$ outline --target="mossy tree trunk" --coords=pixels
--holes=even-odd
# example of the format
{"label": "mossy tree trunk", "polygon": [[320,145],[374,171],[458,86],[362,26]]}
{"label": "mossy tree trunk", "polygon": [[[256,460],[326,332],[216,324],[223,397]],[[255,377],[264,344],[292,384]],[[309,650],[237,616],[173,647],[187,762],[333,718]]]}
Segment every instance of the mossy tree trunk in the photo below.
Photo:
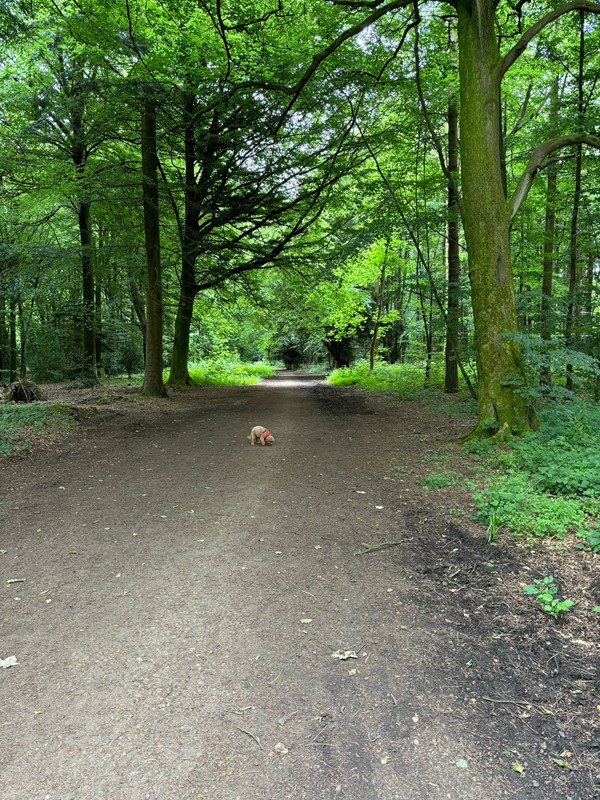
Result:
{"label": "mossy tree trunk", "polygon": [[509,243],[509,211],[503,185],[500,120],[500,83],[502,74],[498,66],[500,61],[494,24],[495,3],[490,0],[461,0],[457,3],[460,82],[461,173],[464,207],[463,222],[469,258],[469,269],[475,330],[476,357],[478,377],[478,421],[474,433],[485,434],[495,433],[501,439],[528,430],[533,421],[533,411],[522,393],[526,383],[524,364],[520,347],[513,337],[517,330],[517,317],[515,305]]}

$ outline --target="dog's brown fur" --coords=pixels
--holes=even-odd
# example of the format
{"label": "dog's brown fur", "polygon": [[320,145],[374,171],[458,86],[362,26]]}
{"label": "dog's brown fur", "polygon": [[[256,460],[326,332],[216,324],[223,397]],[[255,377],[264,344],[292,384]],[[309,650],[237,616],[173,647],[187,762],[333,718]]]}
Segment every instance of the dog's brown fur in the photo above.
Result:
{"label": "dog's brown fur", "polygon": [[268,429],[262,426],[256,426],[252,428],[250,436],[246,437],[250,440],[252,446],[259,443],[263,446],[273,444],[274,440]]}

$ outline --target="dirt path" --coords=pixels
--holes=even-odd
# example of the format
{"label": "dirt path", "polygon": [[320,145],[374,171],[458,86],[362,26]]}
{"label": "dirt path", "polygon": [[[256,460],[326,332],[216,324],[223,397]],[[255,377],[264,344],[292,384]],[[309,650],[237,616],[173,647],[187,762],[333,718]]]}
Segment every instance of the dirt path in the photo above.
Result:
{"label": "dirt path", "polygon": [[[256,387],[189,390],[159,402],[125,394],[88,414],[81,431],[56,450],[0,463],[1,658],[15,655],[20,665],[0,671],[0,789],[13,800],[266,800],[340,798],[351,800],[497,799],[506,797],[583,800],[595,796],[594,704],[593,643],[574,644],[557,629],[544,630],[536,613],[503,598],[520,579],[509,555],[488,549],[481,531],[449,511],[449,502],[466,508],[467,495],[455,488],[450,495],[427,493],[417,482],[444,452],[443,435],[458,433],[456,423],[409,403],[329,388],[308,378],[279,376]],[[266,424],[277,440],[273,447],[251,447],[246,437],[253,424]],[[578,769],[559,768],[550,759],[561,755]],[[400,545],[364,553],[365,547],[400,541]],[[335,651],[354,651],[357,658],[333,658]],[[563,665],[579,672],[565,677]]]}

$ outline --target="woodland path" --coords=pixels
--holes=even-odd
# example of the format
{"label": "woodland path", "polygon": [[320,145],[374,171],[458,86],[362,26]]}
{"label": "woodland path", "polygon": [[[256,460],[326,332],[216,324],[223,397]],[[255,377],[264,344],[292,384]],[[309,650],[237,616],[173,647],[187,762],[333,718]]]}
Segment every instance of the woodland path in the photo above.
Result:
{"label": "woodland path", "polygon": [[[457,421],[414,403],[325,386],[309,376],[281,374],[254,387],[189,389],[158,401],[123,393],[88,410],[77,433],[52,448],[0,463],[0,656],[16,656],[20,665],[0,671],[0,795],[11,800],[380,800],[498,800],[505,797],[584,800],[594,796],[593,777],[579,745],[583,768],[575,773],[551,765],[549,755],[565,745],[573,715],[536,717],[535,708],[569,693],[560,682],[542,688],[548,660],[563,647],[558,633],[539,632],[539,615],[518,599],[518,573],[508,554],[493,551],[497,572],[490,577],[490,552],[482,529],[448,509],[468,506],[468,494],[458,486],[440,493],[424,491],[418,480],[440,464],[448,450],[443,437],[460,433]],[[271,447],[251,447],[246,437],[254,424],[268,425],[277,442]],[[500,573],[516,600],[496,594]],[[399,541],[394,547],[363,553],[365,546]],[[335,651],[355,651],[358,658],[334,659]],[[511,771],[511,760],[526,764],[524,775]],[[521,719],[530,700],[535,711]]]}

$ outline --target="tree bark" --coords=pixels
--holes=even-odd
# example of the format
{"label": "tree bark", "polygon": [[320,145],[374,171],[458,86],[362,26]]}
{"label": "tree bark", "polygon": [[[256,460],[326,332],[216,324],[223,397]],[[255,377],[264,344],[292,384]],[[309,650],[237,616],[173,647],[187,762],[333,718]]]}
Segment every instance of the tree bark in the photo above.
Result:
{"label": "tree bark", "polygon": [[[579,280],[579,254],[578,233],[582,170],[582,145],[578,144],[576,150],[575,175],[569,242],[568,289],[567,311],[565,333],[565,343],[567,348],[572,348],[574,340],[574,330],[577,313],[577,292]],[[579,50],[578,73],[578,100],[577,111],[579,128],[583,125],[584,105],[583,80],[585,35],[584,30],[584,13],[579,11]],[[567,364],[566,371],[566,387],[568,391],[573,391],[573,364]]]}
{"label": "tree bark", "polygon": [[92,234],[89,201],[80,201],[77,214],[81,249],[82,284],[82,299],[83,303],[82,320],[82,378],[88,382],[94,382],[98,380],[96,354],[96,317],[94,279],[92,253]]}
{"label": "tree bark", "polygon": [[13,382],[17,380],[17,355],[18,351],[17,344],[17,300],[11,297],[9,305],[9,381]]}
{"label": "tree bark", "polygon": [[[555,261],[556,198],[557,192],[557,167],[555,162],[548,166],[547,177],[544,244],[543,257],[542,284],[542,292],[540,314],[540,337],[545,342],[550,342],[553,331],[552,306],[554,265]],[[559,80],[556,76],[552,88],[551,111],[551,117],[555,118],[558,111],[558,98]],[[545,388],[550,388],[552,382],[551,367],[547,364],[540,369],[540,382]]]}
{"label": "tree bark", "polygon": [[370,348],[369,370],[372,371],[374,369],[375,357],[377,349],[381,319],[383,313],[383,309],[385,293],[385,287],[387,260],[389,241],[387,241],[384,257],[381,267],[378,284],[377,297],[377,308]]}
{"label": "tree bark", "polygon": [[162,378],[163,322],[162,287],[160,243],[157,141],[156,140],[156,105],[151,99],[145,97],[142,111],[141,128],[141,144],[146,266],[147,290],[147,322],[145,367],[142,394],[147,396],[166,397],[166,392]]}
{"label": "tree bark", "polygon": [[500,85],[499,54],[495,30],[495,3],[490,0],[460,0],[457,4],[460,84],[461,173],[464,205],[463,220],[468,253],[475,332],[476,359],[478,375],[478,419],[474,434],[495,436],[502,440],[527,431],[535,421],[533,410],[523,393],[526,383],[524,363],[520,347],[514,336],[518,332],[509,246],[509,215],[503,187],[500,142]]}
{"label": "tree bark", "polygon": [[[459,340],[460,300],[460,281],[459,236],[459,211],[455,186],[452,182],[448,182],[447,209],[447,260],[448,266],[447,309],[445,353],[445,385],[444,389],[446,393],[455,393],[459,390],[457,354],[455,348]],[[447,115],[448,125],[448,171],[455,175],[458,169],[458,116],[456,99],[454,95],[449,98]]]}

